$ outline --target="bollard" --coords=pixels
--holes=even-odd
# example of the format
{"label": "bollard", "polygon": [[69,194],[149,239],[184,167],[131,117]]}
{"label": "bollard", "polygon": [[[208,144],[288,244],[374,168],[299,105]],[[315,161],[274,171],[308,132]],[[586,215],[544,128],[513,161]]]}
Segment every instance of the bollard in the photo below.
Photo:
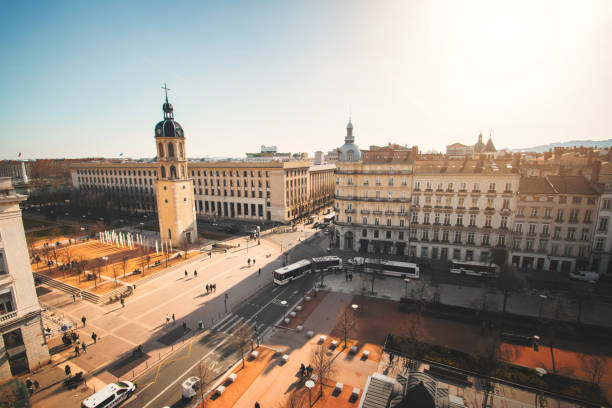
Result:
{"label": "bollard", "polygon": [[161,353],[159,351],[158,353],[158,361],[159,361],[161,357]]}
{"label": "bollard", "polygon": [[135,374],[134,373],[134,368],[132,371],[132,379],[133,379]]}

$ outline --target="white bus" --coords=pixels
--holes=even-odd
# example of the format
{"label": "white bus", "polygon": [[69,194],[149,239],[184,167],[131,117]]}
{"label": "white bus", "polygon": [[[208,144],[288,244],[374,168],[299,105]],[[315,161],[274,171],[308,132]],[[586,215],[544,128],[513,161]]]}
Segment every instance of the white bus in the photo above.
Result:
{"label": "white bus", "polygon": [[323,270],[342,269],[342,259],[336,256],[325,256],[323,257],[312,258],[312,266],[313,270]]}
{"label": "white bus", "polygon": [[405,278],[418,279],[420,276],[420,271],[417,264],[404,262],[375,259],[366,258],[363,264],[365,272],[376,273],[380,271],[383,275]]}
{"label": "white bus", "polygon": [[274,283],[278,285],[283,285],[288,283],[303,276],[306,272],[311,272],[312,268],[312,261],[305,259],[278,269],[274,271]]}
{"label": "white bus", "polygon": [[94,394],[82,401],[81,408],[111,408],[119,405],[133,394],[136,389],[136,385],[134,383],[127,381],[121,381],[109,384]]}
{"label": "white bus", "polygon": [[500,267],[492,263],[488,263],[472,261],[451,261],[450,268],[450,273],[467,275],[474,276],[497,277],[500,273]]}

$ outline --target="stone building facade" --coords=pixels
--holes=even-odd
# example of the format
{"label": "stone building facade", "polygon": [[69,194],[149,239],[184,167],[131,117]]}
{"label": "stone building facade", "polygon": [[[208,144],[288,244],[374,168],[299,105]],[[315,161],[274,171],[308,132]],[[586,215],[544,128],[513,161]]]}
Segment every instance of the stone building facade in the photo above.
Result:
{"label": "stone building facade", "polygon": [[43,331],[40,306],[35,289],[19,204],[28,197],[17,194],[13,188],[10,178],[0,178],[0,353],[2,357],[0,361],[0,377],[7,377],[22,374],[49,360],[49,353]]}

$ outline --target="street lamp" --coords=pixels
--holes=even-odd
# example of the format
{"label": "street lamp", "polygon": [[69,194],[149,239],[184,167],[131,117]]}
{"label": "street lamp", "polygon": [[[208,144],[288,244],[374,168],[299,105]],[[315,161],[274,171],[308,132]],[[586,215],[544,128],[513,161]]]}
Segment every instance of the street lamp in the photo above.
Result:
{"label": "street lamp", "polygon": [[356,304],[352,304],[351,307],[352,308],[354,312],[356,312],[359,306]]}
{"label": "street lamp", "polygon": [[305,387],[308,388],[309,394],[309,408],[313,407],[312,406],[311,397],[311,391],[315,384],[314,381],[310,380],[309,380],[305,382]]}
{"label": "street lamp", "polygon": [[405,283],[405,298],[409,297],[408,296],[408,285],[411,281],[411,279],[407,278],[404,279]]}
{"label": "street lamp", "polygon": [[538,318],[541,319],[542,311],[544,300],[548,298],[548,296],[541,294],[539,295],[540,299],[540,304],[539,309]]}
{"label": "street lamp", "polygon": [[283,321],[286,317],[286,311],[287,301],[284,300],[280,302],[280,303],[283,308]]}

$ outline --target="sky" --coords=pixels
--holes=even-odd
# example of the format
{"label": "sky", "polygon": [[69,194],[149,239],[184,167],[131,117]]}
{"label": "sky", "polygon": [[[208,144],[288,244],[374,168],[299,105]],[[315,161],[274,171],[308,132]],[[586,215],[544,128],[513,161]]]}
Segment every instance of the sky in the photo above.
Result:
{"label": "sky", "polygon": [[163,84],[167,83],[176,118],[185,130],[188,157],[219,156],[243,157],[246,152],[258,152],[261,145],[276,145],[281,152],[328,151],[343,144],[347,120],[351,115],[357,144],[363,149],[388,142],[419,146],[420,151],[441,150],[455,142],[475,144],[478,134],[492,135],[496,147],[516,148],[577,139],[612,139],[612,1],[515,0],[511,1],[359,0],[247,1],[57,1],[4,2],[2,12],[0,59],[0,123],[0,159],[59,157],[154,157],[154,125],[162,118]]}

